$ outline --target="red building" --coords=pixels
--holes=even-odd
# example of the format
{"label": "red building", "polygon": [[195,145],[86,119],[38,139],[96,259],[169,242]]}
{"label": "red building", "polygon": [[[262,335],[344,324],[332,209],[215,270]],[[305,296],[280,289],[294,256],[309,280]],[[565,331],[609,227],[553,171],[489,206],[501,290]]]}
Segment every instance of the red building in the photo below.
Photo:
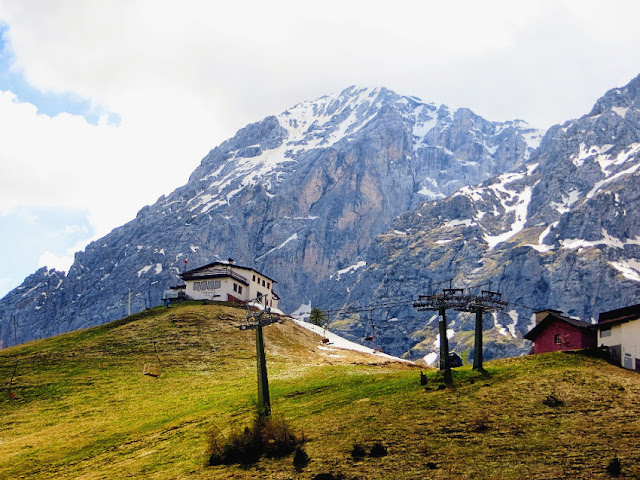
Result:
{"label": "red building", "polygon": [[536,326],[526,334],[524,338],[534,343],[532,353],[540,353],[581,349],[596,347],[596,332],[590,323],[585,322],[564,316],[560,311],[548,309],[536,312]]}

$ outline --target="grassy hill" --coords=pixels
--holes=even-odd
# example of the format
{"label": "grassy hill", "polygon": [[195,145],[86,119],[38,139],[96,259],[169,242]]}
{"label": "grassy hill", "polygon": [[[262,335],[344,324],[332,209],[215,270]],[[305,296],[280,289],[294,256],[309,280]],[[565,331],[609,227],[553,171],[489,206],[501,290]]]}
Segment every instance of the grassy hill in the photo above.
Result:
{"label": "grassy hill", "polygon": [[[244,322],[244,310],[223,306],[186,305],[174,308],[151,310],[116,322],[0,351],[0,374],[4,382],[10,381],[17,358],[16,399],[10,399],[5,386],[0,399],[0,478],[135,478],[176,479],[311,478],[325,472],[344,479],[475,478],[497,479],[610,478],[605,468],[617,454],[622,468],[622,478],[640,478],[640,375],[576,354],[552,354],[488,362],[485,376],[464,368],[454,370],[454,387],[442,390],[438,373],[429,369],[427,387],[420,386],[420,368],[373,355],[323,348],[317,336],[289,321],[264,328],[273,411],[306,438],[305,449],[312,461],[300,473],[293,468],[291,456],[280,459],[264,459],[250,466],[207,466],[208,439],[213,431],[228,434],[251,424],[255,409],[256,383],[254,333],[235,328]],[[369,448],[378,441],[387,447],[388,456],[353,460],[350,453],[355,442]],[[163,366],[158,378],[143,375],[144,364],[157,364],[154,342]],[[564,402],[559,405],[546,405],[549,395]]]}

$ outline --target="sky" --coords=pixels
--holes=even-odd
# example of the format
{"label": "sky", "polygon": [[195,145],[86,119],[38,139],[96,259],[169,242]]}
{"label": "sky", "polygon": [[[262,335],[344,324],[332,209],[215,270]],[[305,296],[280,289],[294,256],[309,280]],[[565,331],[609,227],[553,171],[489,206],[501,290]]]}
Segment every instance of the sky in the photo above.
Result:
{"label": "sky", "polygon": [[88,0],[0,0],[0,264],[0,298],[42,266],[67,271],[77,251],[133,218],[140,209],[182,185],[209,151],[247,124],[281,112],[297,103],[340,91],[349,86],[383,87],[433,103],[469,108],[490,121],[522,119],[541,129],[584,115],[606,90],[624,85],[640,73],[640,1],[626,0],[440,1],[327,0],[313,3],[296,1]]}

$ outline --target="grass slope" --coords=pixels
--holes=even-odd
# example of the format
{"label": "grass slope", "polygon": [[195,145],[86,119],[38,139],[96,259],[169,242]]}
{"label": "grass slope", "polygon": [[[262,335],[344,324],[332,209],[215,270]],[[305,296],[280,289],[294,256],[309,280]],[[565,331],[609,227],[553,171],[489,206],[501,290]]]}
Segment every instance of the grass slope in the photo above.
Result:
{"label": "grass slope", "polygon": [[[0,351],[0,375],[8,383],[18,358],[17,399],[10,400],[6,388],[0,398],[0,479],[9,478],[208,478],[313,478],[316,474],[329,472],[347,479],[472,478],[500,479],[611,478],[605,469],[616,454],[620,460],[623,478],[640,478],[640,375],[592,359],[570,354],[552,354],[488,362],[485,376],[465,368],[454,371],[454,387],[441,390],[437,371],[429,371],[427,388],[420,386],[418,368],[361,353],[322,349],[318,337],[288,321],[264,328],[273,410],[308,440],[304,447],[312,460],[302,472],[294,470],[291,458],[262,460],[251,466],[207,467],[207,438],[212,430],[227,434],[251,423],[256,393],[254,333],[235,328],[244,322],[244,310],[229,307],[187,305],[169,309],[155,309],[109,324]],[[367,448],[380,441],[389,449],[387,457],[353,460],[349,454],[356,441]],[[142,375],[144,363],[156,363],[155,342],[163,365],[160,378]],[[551,394],[565,403],[553,408],[542,403]]]}

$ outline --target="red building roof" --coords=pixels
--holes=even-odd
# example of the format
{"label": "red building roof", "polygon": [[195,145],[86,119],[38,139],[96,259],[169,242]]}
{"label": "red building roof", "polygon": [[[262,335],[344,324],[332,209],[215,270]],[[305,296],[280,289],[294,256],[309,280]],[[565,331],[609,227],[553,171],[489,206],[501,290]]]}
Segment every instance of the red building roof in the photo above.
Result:
{"label": "red building roof", "polygon": [[596,347],[596,333],[590,323],[564,316],[560,312],[551,310],[538,312],[538,324],[523,337],[534,342],[533,353],[540,353],[581,349]]}
{"label": "red building roof", "polygon": [[559,311],[553,310],[542,319],[534,328],[524,335],[524,338],[535,342],[536,337],[549,327],[554,321],[558,320],[579,328],[590,329],[592,328],[592,324],[565,316],[560,314]]}

